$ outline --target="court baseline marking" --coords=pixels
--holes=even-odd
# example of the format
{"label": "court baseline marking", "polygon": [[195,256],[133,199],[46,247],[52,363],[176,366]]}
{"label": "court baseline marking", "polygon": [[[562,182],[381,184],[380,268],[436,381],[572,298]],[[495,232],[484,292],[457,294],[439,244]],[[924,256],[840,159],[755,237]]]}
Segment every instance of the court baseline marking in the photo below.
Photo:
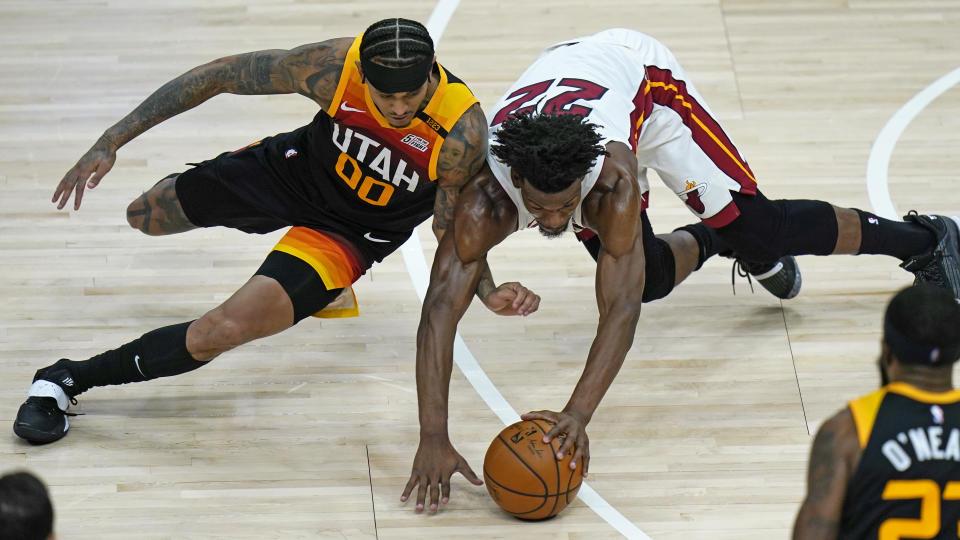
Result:
{"label": "court baseline marking", "polygon": [[[455,336],[454,351],[454,362],[476,391],[488,406],[504,424],[508,425],[520,420],[519,415],[507,401],[485,373],[457,331]],[[584,481],[578,495],[594,512],[627,538],[642,540],[652,540],[648,536],[606,501]],[[407,270],[421,303],[423,302],[428,286],[429,272],[417,229],[415,229],[409,240],[400,247]],[[436,43],[438,43],[450,19],[460,3],[460,0],[439,0],[426,24],[428,30]]]}

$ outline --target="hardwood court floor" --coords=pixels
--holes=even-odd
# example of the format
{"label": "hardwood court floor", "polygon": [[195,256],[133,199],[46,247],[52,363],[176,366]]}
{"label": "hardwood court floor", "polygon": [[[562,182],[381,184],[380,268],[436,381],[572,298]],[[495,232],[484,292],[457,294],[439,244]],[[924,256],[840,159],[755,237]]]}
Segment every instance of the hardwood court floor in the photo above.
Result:
{"label": "hardwood court floor", "polygon": [[[0,360],[0,471],[28,467],[51,484],[61,539],[182,538],[615,538],[620,534],[580,500],[551,522],[521,523],[500,513],[483,490],[456,478],[451,503],[436,515],[418,515],[398,502],[418,441],[413,348],[420,306],[399,253],[376,267],[356,285],[363,315],[353,320],[306,320],[289,331],[230,352],[201,370],[175,378],[88,392],[66,440],[39,448],[15,439],[9,428],[35,370],[63,356],[83,359],[158,327],[195,318],[230,295],[256,268],[279,235],[251,236],[228,230],[207,230],[151,239],[125,226],[125,205],[163,176],[189,163],[307,123],[317,108],[301,96],[220,96],[147,132],[121,150],[116,166],[77,212],[59,212],[48,202],[56,182],[106,128],[166,81],[194,66],[239,51],[290,47],[335,36],[352,36],[380,17],[400,15],[426,21],[433,2],[176,0],[171,2],[10,0],[0,4]],[[783,303],[739,281],[732,295],[728,260],[713,260],[663,301],[646,306],[628,360],[591,424],[591,486],[637,528],[656,539],[785,539],[803,493],[810,433],[846,400],[875,388],[881,310],[889,296],[912,278],[883,257],[801,258],[805,282],[800,298]],[[960,2],[948,0],[915,3],[890,0],[777,2],[748,0],[546,2],[462,0],[438,46],[440,61],[469,84],[487,108],[546,44],[618,25],[650,33],[671,47],[771,197],[822,198],[841,205],[870,208],[864,177],[870,149],[889,117],[923,88],[960,65]],[[571,237],[549,242],[525,231],[512,237],[490,255],[497,280],[520,280],[544,296],[541,312],[523,320],[498,318],[473,305],[460,328],[465,342],[514,409],[562,408],[579,375],[596,326],[592,262]],[[952,88],[919,113],[895,146],[890,163],[890,193],[897,210],[959,213],[960,90]],[[451,440],[479,472],[487,443],[503,426],[456,369],[451,386]],[[693,218],[654,178],[651,215],[656,231],[665,232]],[[428,261],[435,245],[427,228],[419,230]]]}

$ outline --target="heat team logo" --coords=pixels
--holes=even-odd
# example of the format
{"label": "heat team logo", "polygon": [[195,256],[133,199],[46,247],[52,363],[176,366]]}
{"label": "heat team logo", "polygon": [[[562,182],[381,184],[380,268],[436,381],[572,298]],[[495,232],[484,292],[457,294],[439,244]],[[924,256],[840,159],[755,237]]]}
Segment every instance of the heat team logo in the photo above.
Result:
{"label": "heat team logo", "polygon": [[687,180],[683,191],[678,194],[685,203],[698,214],[702,214],[705,210],[705,206],[701,198],[709,187],[706,183],[697,183],[692,180]]}
{"label": "heat team logo", "polygon": [[429,147],[429,142],[425,139],[413,134],[408,134],[400,141],[424,153]]}

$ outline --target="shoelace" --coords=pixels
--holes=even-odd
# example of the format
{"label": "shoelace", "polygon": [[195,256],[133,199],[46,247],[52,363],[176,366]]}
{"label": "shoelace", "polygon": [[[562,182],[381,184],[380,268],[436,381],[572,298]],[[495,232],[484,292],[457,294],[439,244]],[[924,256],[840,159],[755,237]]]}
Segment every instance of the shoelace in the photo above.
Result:
{"label": "shoelace", "polygon": [[[70,404],[75,406],[79,403],[77,399],[73,397],[69,397]],[[68,416],[77,416],[82,414],[84,413],[72,413],[64,411],[62,413]]]}
{"label": "shoelace", "polygon": [[735,259],[731,271],[731,283],[734,295],[736,295],[735,281],[737,275],[746,278],[750,287],[751,293],[755,294],[753,285],[751,275],[744,267],[740,259]]}

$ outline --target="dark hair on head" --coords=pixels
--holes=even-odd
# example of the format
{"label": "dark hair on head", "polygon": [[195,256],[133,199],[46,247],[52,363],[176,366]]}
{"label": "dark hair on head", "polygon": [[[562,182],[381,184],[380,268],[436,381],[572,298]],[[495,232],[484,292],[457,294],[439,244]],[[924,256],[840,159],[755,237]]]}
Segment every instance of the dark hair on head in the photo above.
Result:
{"label": "dark hair on head", "polygon": [[14,540],[44,540],[50,536],[53,528],[53,508],[45,486],[36,476],[23,470],[0,477],[0,538]]}
{"label": "dark hair on head", "polygon": [[386,67],[399,68],[411,66],[434,56],[434,43],[428,31],[423,25],[416,21],[400,18],[391,18],[379,21],[369,26],[363,35],[359,50],[361,61],[370,61]]}
{"label": "dark hair on head", "polygon": [[599,156],[608,154],[600,144],[602,137],[596,130],[596,126],[585,121],[581,115],[525,112],[509,116],[494,135],[495,143],[491,148],[492,153],[535,188],[545,193],[557,193],[570,187],[573,182],[587,174]]}
{"label": "dark hair on head", "polygon": [[[922,363],[931,366],[951,365],[960,357],[960,307],[950,291],[927,284],[921,284],[903,289],[893,297],[886,310],[884,322],[884,340],[901,363]],[[936,351],[935,356],[929,353]]]}

